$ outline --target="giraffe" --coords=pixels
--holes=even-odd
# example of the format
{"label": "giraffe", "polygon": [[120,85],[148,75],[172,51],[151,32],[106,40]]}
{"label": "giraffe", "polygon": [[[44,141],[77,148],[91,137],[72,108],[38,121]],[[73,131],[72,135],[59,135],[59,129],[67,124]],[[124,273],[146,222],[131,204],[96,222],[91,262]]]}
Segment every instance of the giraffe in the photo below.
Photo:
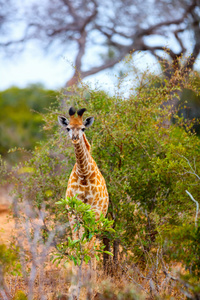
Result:
{"label": "giraffe", "polygon": [[[58,119],[59,124],[67,130],[69,137],[73,143],[75,152],[76,162],[70,175],[66,192],[66,197],[73,197],[77,194],[77,198],[81,200],[85,203],[90,204],[92,209],[95,211],[95,219],[98,220],[102,211],[104,217],[107,212],[109,199],[105,181],[95,162],[90,153],[90,149],[91,147],[88,141],[84,132],[86,128],[90,127],[94,121],[94,117],[88,117],[83,122],[83,115],[86,110],[85,108],[79,109],[77,112],[77,116],[75,116],[76,110],[72,107],[70,107],[69,112],[69,120],[64,116],[59,116]],[[68,214],[71,230],[72,228],[72,237],[74,240],[79,238],[77,236],[78,232],[74,232],[75,219],[72,215]],[[96,260],[94,254],[91,260],[91,276],[93,279],[94,284],[96,280]],[[72,299],[76,299],[76,286],[72,283],[70,288],[70,292],[72,295]],[[97,237],[93,237],[93,239],[88,243],[87,247],[92,248]],[[77,272],[75,265],[73,266],[73,272],[75,276]]]}

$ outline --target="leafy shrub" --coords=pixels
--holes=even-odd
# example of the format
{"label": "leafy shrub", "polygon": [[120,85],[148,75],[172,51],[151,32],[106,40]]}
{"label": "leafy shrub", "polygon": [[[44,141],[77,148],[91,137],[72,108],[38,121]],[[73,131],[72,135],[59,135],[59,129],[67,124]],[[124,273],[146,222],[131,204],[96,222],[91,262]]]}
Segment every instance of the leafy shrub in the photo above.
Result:
{"label": "leafy shrub", "polygon": [[[155,261],[161,248],[164,261],[179,261],[191,271],[194,277],[199,273],[198,256],[199,258],[198,233],[194,225],[195,206],[185,191],[188,190],[196,200],[199,195],[199,183],[197,175],[200,164],[200,139],[191,129],[194,122],[184,122],[183,118],[175,115],[176,122],[164,127],[165,120],[171,120],[170,108],[162,104],[177,96],[175,91],[183,88],[183,86],[174,86],[167,82],[158,85],[154,76],[147,76],[138,88],[130,92],[128,99],[120,95],[111,97],[102,91],[91,90],[88,86],[77,87],[68,91],[68,97],[60,95],[60,99],[64,97],[67,107],[72,105],[77,108],[86,107],[89,114],[93,114],[95,121],[92,128],[86,134],[92,146],[92,154],[106,181],[110,200],[108,219],[113,221],[114,235],[108,235],[110,243],[114,247],[116,241],[120,244],[122,250],[129,260],[143,268],[150,269]],[[25,199],[31,202],[39,211],[45,209],[45,224],[49,232],[59,224],[68,223],[67,213],[61,211],[55,203],[65,195],[68,179],[75,161],[74,151],[64,132],[57,125],[57,115],[67,113],[62,107],[44,115],[45,124],[44,128],[48,133],[48,140],[44,141],[37,145],[30,160],[16,167],[14,171],[14,181],[17,188],[16,194],[19,200],[23,201]],[[70,237],[70,230],[57,237],[61,244],[66,241],[66,235]],[[192,89],[192,83],[183,81],[184,87]]]}
{"label": "leafy shrub", "polygon": [[[90,204],[86,204],[74,197],[66,199],[62,199],[56,203],[62,207],[62,213],[72,213],[75,217],[76,222],[75,223],[74,231],[78,232],[79,239],[73,241],[68,235],[67,241],[57,245],[57,249],[60,251],[54,256],[56,256],[53,260],[53,262],[60,261],[64,258],[68,261],[73,261],[75,265],[81,266],[83,262],[88,263],[91,259],[91,249],[84,247],[96,236],[102,236],[104,233],[106,231],[114,233],[112,226],[113,221],[110,221],[101,214],[99,219],[100,220],[96,221],[95,216],[95,212],[91,208]],[[113,254],[106,251],[104,251],[104,247],[103,245],[99,247],[94,243],[93,249],[96,259],[99,260],[98,254],[102,253]],[[66,210],[66,206],[68,207]]]}
{"label": "leafy shrub", "polygon": [[21,264],[20,266],[19,259],[18,250],[15,246],[9,247],[8,247],[4,244],[0,244],[0,287],[1,287],[0,291],[0,295],[2,295],[2,289],[6,288],[5,276],[8,274],[10,274],[15,275],[20,274]]}
{"label": "leafy shrub", "polygon": [[[49,107],[53,102],[56,107],[55,92],[49,90],[45,90],[42,86],[38,85],[31,85],[26,88],[22,89],[15,87],[10,88],[4,91],[0,92],[0,154],[5,156],[10,148],[19,148],[17,147],[25,148],[28,150],[32,150],[37,142],[45,138],[44,130],[43,132],[42,129],[43,119],[41,113],[47,113],[46,108]],[[13,159],[16,157],[14,155]]]}
{"label": "leafy shrub", "polygon": [[26,295],[23,291],[19,290],[15,293],[15,294],[12,300],[27,300],[28,299]]}

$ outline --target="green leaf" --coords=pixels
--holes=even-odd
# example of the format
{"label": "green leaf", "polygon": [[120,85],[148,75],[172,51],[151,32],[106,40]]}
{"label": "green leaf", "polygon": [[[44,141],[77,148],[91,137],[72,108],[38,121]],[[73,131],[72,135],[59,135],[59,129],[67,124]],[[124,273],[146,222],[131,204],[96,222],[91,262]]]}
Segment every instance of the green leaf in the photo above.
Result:
{"label": "green leaf", "polygon": [[91,257],[89,255],[85,255],[84,258],[84,262],[85,260],[86,264],[91,260]]}
{"label": "green leaf", "polygon": [[77,264],[77,259],[72,255],[71,254],[71,259],[73,260],[75,267]]}
{"label": "green leaf", "polygon": [[95,254],[96,260],[99,261],[99,259],[100,259],[98,255]]}
{"label": "green leaf", "polygon": [[88,238],[88,240],[91,240],[94,235],[94,234],[90,232]]}
{"label": "green leaf", "polygon": [[107,230],[106,231],[114,233],[116,232],[113,228],[109,227],[105,229]]}
{"label": "green leaf", "polygon": [[107,251],[102,251],[105,253],[113,256],[113,254],[111,252]]}

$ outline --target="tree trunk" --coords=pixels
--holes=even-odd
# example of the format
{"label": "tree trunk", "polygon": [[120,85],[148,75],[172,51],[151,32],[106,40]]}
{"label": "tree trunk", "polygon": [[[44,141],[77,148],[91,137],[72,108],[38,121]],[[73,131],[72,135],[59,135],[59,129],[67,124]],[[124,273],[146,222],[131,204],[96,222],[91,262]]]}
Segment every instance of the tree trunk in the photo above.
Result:
{"label": "tree trunk", "polygon": [[113,247],[113,256],[114,254],[113,258],[114,264],[118,265],[116,264],[118,264],[119,252],[119,241],[118,240],[114,240]]}
{"label": "tree trunk", "polygon": [[[104,271],[107,275],[109,273],[110,267],[110,255],[106,253],[103,253],[103,263]],[[109,251],[110,253],[110,242],[109,238],[105,237],[103,237],[103,243],[105,247],[104,249],[105,251]]]}
{"label": "tree trunk", "polygon": [[116,272],[118,268],[119,256],[119,242],[118,240],[114,240],[113,247],[113,273],[114,273]]}

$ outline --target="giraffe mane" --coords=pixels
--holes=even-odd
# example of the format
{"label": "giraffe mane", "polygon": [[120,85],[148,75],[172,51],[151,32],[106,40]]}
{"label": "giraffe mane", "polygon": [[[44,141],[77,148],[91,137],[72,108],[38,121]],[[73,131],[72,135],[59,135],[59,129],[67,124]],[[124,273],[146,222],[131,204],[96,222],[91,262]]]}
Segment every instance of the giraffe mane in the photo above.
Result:
{"label": "giraffe mane", "polygon": [[85,134],[83,134],[83,137],[87,150],[90,152],[91,147],[87,139]]}

